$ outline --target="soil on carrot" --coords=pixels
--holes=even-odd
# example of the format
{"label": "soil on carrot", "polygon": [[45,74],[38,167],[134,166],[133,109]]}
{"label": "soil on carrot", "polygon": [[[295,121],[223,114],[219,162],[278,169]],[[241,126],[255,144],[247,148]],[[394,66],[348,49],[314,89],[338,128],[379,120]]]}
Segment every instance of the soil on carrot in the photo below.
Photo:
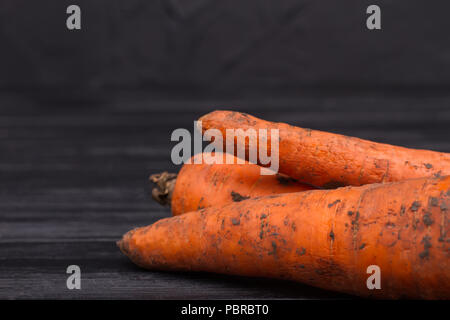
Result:
{"label": "soil on carrot", "polygon": [[411,211],[416,211],[420,208],[421,204],[419,201],[414,201],[411,206]]}
{"label": "soil on carrot", "polygon": [[250,198],[251,197],[245,196],[244,196],[234,191],[231,191],[231,196],[233,201],[235,202],[239,202]]}

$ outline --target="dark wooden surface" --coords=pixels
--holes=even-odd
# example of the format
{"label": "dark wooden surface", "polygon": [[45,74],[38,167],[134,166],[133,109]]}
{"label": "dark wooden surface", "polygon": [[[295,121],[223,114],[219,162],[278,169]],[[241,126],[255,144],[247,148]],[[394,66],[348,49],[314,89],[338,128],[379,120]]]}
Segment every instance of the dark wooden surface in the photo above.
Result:
{"label": "dark wooden surface", "polygon": [[[200,115],[218,107],[239,109],[271,120],[288,122],[306,127],[342,133],[400,145],[450,152],[450,96],[442,92],[397,94],[375,93],[346,94],[328,93],[309,93],[296,98],[281,97],[260,99],[213,99],[209,100],[163,99],[137,92],[106,93],[94,100],[64,101],[62,93],[52,95],[32,93],[0,93],[0,298],[118,298],[122,299],[211,298],[251,299],[268,298],[349,298],[343,295],[289,282],[207,274],[152,272],[141,270],[128,261],[114,245],[124,232],[134,227],[146,225],[169,215],[168,209],[160,207],[149,199],[147,177],[150,173],[179,169],[170,163],[170,133],[176,128],[183,127],[192,130],[193,122]],[[80,265],[82,273],[82,289],[69,291],[66,287],[66,267],[72,264]]]}

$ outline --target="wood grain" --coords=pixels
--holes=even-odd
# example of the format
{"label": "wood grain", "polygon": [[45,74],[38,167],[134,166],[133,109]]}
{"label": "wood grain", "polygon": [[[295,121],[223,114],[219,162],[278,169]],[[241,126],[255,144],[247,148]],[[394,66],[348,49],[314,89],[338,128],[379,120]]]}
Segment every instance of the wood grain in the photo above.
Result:
{"label": "wood grain", "polygon": [[[38,94],[0,94],[0,279],[0,299],[18,298],[179,299],[245,299],[290,298],[302,299],[319,298],[349,298],[343,295],[288,282],[206,274],[150,272],[138,269],[120,253],[114,243],[122,234],[133,227],[146,225],[169,215],[169,211],[153,203],[149,198],[147,178],[150,173],[166,170],[178,170],[170,161],[170,134],[175,128],[183,127],[192,130],[195,119],[219,106],[229,106],[264,118],[401,145],[450,152],[450,97],[445,95],[390,95],[377,94],[355,95],[306,94],[295,98],[284,97],[260,99],[247,98],[198,100],[186,99],[162,99],[143,92],[110,92],[95,100],[72,101],[39,98]],[[66,267],[71,264],[80,265],[82,273],[82,289],[71,291],[66,288]]]}

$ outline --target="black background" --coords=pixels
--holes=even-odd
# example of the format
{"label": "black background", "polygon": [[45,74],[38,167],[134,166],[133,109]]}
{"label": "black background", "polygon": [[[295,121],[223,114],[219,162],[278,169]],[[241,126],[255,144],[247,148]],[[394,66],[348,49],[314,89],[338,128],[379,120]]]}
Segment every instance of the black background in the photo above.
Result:
{"label": "black background", "polygon": [[[203,114],[219,108],[243,111],[267,119],[404,146],[450,152],[450,21],[448,17],[450,6],[447,1],[308,1],[216,0],[48,1],[2,0],[0,11],[0,298],[174,298],[178,299],[241,298],[348,298],[342,295],[288,282],[204,274],[149,272],[134,267],[117,249],[114,242],[131,228],[151,223],[171,213],[149,200],[147,178],[150,173],[178,169],[170,161],[170,133],[177,128],[193,129],[193,121]],[[377,3],[382,9],[382,30],[370,31],[365,27],[366,7]],[[69,32],[66,27],[66,7],[77,3],[82,9],[82,30]],[[80,265],[82,273],[82,290],[66,289],[66,267],[72,264]]]}

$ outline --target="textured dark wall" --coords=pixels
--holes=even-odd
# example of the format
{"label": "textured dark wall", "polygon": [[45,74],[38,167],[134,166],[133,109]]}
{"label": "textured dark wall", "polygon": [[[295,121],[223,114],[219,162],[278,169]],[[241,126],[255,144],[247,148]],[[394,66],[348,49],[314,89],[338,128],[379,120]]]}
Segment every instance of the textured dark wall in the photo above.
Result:
{"label": "textured dark wall", "polygon": [[[105,0],[49,1],[2,0],[0,7],[0,89],[21,89],[63,87],[84,90],[119,88],[155,91],[188,92],[194,90],[202,92],[234,92],[241,90],[254,90],[262,94],[268,90],[287,90],[307,87],[330,88],[450,88],[450,79],[449,2],[440,0],[378,1],[354,0],[341,1],[269,0],[150,0]],[[382,31],[370,31],[365,28],[366,6],[376,3],[382,8]],[[66,7],[70,4],[79,4],[82,10],[82,31],[68,31],[65,26]]]}

